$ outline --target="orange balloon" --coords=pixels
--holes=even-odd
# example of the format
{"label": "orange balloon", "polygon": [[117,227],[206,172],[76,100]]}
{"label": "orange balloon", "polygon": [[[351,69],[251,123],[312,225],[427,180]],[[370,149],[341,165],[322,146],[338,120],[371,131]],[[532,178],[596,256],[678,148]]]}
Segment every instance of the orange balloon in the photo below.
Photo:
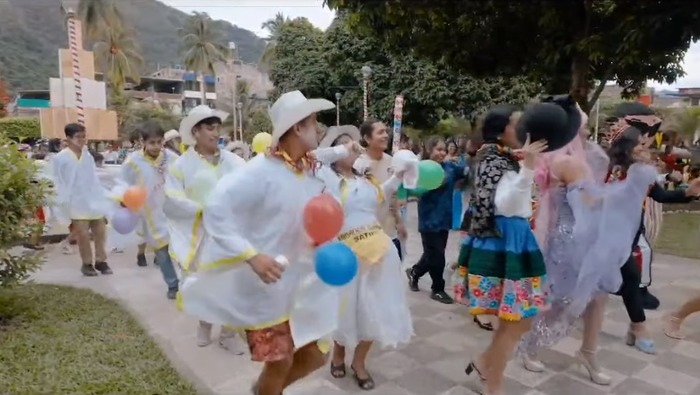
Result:
{"label": "orange balloon", "polygon": [[328,194],[321,194],[311,199],[307,204],[304,210],[304,223],[305,229],[310,238],[318,245],[325,243],[335,238],[339,233],[343,225],[344,217],[343,210],[341,206],[335,198]]}
{"label": "orange balloon", "polygon": [[128,208],[133,211],[139,210],[145,204],[146,196],[146,192],[145,188],[138,186],[134,186],[127,188],[123,196],[122,203]]}

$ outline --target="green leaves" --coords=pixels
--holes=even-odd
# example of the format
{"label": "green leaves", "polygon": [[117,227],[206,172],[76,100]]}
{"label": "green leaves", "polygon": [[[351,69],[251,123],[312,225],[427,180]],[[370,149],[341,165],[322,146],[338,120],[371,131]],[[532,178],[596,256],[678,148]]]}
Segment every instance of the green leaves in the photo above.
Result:
{"label": "green leaves", "polygon": [[11,139],[21,141],[28,139],[36,139],[41,137],[41,126],[38,118],[4,118],[0,120],[0,142],[4,139]]}

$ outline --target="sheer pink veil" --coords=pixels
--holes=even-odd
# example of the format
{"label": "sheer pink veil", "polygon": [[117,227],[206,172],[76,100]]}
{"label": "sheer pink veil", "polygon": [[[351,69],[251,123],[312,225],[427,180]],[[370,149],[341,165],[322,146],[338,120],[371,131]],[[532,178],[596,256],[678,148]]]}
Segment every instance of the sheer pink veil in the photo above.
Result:
{"label": "sheer pink veil", "polygon": [[579,136],[564,147],[558,150],[542,155],[535,172],[535,183],[537,187],[536,202],[537,200],[537,209],[535,215],[535,227],[534,232],[541,249],[546,248],[548,236],[554,231],[556,223],[559,202],[552,201],[552,192],[563,185],[553,172],[551,166],[557,158],[564,155],[572,157],[581,167],[588,178],[592,178],[592,172],[588,163],[587,163],[584,145],[584,139],[587,134],[587,130],[588,116],[579,108],[581,115],[581,125],[579,131]]}

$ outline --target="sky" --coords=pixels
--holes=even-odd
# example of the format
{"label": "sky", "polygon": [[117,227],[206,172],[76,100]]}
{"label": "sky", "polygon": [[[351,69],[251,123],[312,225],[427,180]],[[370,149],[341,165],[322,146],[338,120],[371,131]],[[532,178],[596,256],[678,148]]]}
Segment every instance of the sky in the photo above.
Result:
{"label": "sky", "polygon": [[[261,37],[267,36],[267,32],[260,28],[265,21],[274,18],[278,12],[292,18],[299,17],[305,17],[316,26],[322,29],[327,29],[334,17],[334,12],[323,7],[323,0],[159,0],[162,2],[188,13],[194,11],[206,12],[215,19],[222,19],[240,27],[253,32]],[[676,83],[669,86],[650,81],[649,86],[661,89],[673,89],[691,87],[700,87],[700,42],[692,44],[684,60],[685,77],[679,79]]]}

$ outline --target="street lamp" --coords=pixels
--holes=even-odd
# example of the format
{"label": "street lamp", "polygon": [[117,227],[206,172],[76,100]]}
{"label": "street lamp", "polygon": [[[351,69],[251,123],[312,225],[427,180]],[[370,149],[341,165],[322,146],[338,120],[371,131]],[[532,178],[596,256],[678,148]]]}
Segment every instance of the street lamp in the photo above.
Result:
{"label": "street lamp", "polygon": [[368,93],[369,81],[372,74],[372,69],[367,64],[361,68],[361,72],[363,77],[363,108],[364,120],[368,120]]}
{"label": "street lamp", "polygon": [[335,93],[336,105],[336,125],[339,126],[340,124],[340,101],[342,97],[342,93],[341,92],[337,92]]}
{"label": "street lamp", "polygon": [[238,127],[240,131],[239,133],[240,139],[239,141],[243,141],[243,137],[242,120],[243,116],[242,115],[242,109],[243,105],[242,102],[238,102],[236,106],[238,114],[238,123],[239,121]]}

